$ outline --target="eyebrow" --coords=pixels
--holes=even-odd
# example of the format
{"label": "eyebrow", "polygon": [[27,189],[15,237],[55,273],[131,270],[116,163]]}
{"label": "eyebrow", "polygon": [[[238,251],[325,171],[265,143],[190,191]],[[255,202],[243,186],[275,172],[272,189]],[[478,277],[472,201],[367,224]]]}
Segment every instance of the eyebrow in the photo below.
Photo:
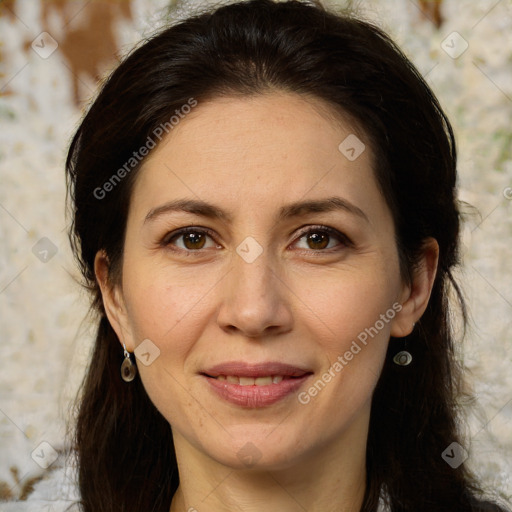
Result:
{"label": "eyebrow", "polygon": [[186,212],[208,218],[214,218],[230,222],[232,217],[229,214],[218,207],[201,200],[187,199],[180,199],[168,202],[158,207],[151,209],[146,216],[144,222],[145,223],[164,214],[175,212]]}
{"label": "eyebrow", "polygon": [[359,207],[340,197],[331,197],[326,199],[296,202],[281,208],[279,216],[282,219],[288,219],[294,217],[304,216],[311,213],[337,211],[342,210],[361,218],[369,223],[369,220],[366,214]]}
{"label": "eyebrow", "polygon": [[[279,220],[286,220],[295,217],[302,217],[312,213],[318,213],[343,210],[369,222],[367,215],[359,207],[340,197],[330,197],[325,199],[305,201],[299,201],[285,206],[280,209],[278,216]],[[208,218],[222,220],[226,222],[232,222],[232,216],[227,212],[216,206],[202,200],[188,199],[178,199],[166,203],[150,210],[146,216],[144,222],[145,223],[165,214],[175,212],[186,212]]]}

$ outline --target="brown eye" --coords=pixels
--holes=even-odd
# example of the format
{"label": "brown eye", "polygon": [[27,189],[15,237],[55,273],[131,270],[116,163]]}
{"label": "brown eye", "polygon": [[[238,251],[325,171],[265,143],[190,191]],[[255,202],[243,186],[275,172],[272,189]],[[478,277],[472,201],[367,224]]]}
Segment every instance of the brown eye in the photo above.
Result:
{"label": "brown eye", "polygon": [[335,229],[325,226],[314,226],[302,232],[302,233],[294,244],[296,248],[303,250],[316,251],[321,252],[325,250],[335,250],[353,246],[352,242],[347,236]]}
{"label": "brown eye", "polygon": [[308,247],[312,249],[324,249],[328,246],[330,238],[328,234],[322,233],[311,233],[306,235],[307,243]]}
{"label": "brown eye", "polygon": [[206,236],[202,233],[196,233],[187,233],[182,235],[183,243],[186,248],[192,250],[197,249],[201,249],[204,247],[206,240]]}
{"label": "brown eye", "polygon": [[182,251],[189,251],[187,252],[199,251],[203,249],[220,248],[213,240],[213,234],[205,230],[191,227],[178,231],[166,236],[161,243],[164,246],[173,246]]}

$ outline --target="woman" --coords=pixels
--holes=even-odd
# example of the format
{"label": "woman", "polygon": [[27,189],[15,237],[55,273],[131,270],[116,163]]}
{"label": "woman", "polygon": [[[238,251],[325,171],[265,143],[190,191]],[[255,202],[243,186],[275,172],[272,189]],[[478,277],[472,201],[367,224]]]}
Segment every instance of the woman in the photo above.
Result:
{"label": "woman", "polygon": [[76,432],[80,492],[84,511],[362,510],[425,511],[501,510],[480,500],[482,494],[463,463],[468,453],[456,429],[460,374],[454,359],[448,293],[457,287],[451,274],[458,261],[459,213],[456,198],[456,149],[451,126],[432,92],[417,71],[382,31],[366,23],[296,1],[252,0],[193,17],[160,33],[131,54],[109,78],[72,140],[67,166],[73,215],[72,242],[99,316],[96,344],[82,392]]}

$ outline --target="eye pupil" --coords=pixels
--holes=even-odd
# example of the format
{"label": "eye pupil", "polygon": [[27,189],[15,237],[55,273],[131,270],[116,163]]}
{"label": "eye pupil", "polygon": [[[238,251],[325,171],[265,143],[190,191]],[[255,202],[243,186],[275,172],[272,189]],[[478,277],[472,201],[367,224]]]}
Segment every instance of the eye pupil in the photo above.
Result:
{"label": "eye pupil", "polygon": [[185,233],[183,237],[184,244],[187,249],[200,249],[204,246],[205,242],[205,238],[204,234],[200,233]]}
{"label": "eye pupil", "polygon": [[311,233],[307,235],[307,240],[308,246],[312,249],[323,249],[328,246],[329,240],[329,235],[325,234],[317,233]]}

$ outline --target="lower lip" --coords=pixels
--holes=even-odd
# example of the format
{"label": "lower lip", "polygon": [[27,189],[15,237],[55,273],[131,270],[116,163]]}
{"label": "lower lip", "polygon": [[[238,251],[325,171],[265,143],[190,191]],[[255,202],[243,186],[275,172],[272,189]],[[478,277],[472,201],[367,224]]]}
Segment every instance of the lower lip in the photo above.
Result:
{"label": "lower lip", "polygon": [[287,396],[297,391],[308,378],[312,374],[307,374],[301,377],[284,379],[279,383],[261,386],[253,385],[244,386],[224,381],[220,381],[212,377],[204,376],[208,382],[212,390],[225,400],[231,403],[242,407],[251,408],[258,408],[271,405],[283,399]]}

